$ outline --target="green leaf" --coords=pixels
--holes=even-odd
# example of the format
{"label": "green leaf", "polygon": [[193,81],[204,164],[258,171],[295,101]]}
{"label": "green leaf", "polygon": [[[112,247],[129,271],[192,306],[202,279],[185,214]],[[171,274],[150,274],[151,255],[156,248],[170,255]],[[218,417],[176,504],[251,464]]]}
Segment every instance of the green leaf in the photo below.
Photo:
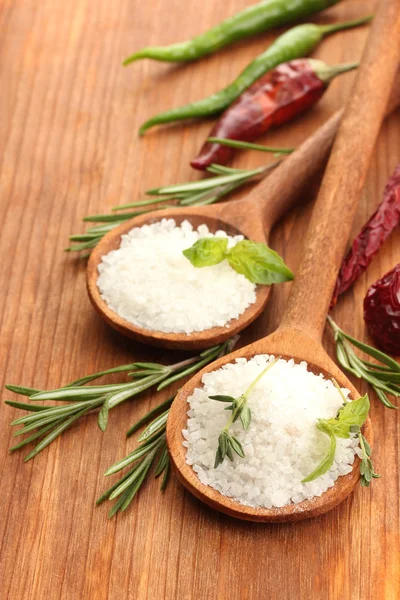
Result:
{"label": "green leaf", "polygon": [[119,461],[110,466],[107,470],[104,475],[107,476],[111,475],[121,470],[130,464],[136,461],[141,458],[147,454],[155,448],[159,448],[162,441],[160,438],[157,438],[148,444],[143,444],[138,447],[129,454]]}
{"label": "green leaf", "polygon": [[237,272],[242,274],[249,280],[254,283],[268,285],[288,281],[293,279],[293,274],[278,254],[263,243],[258,243],[246,240],[237,243],[233,248],[228,251],[226,258],[233,269]]}
{"label": "green leaf", "polygon": [[154,419],[146,428],[142,433],[138,439],[139,443],[149,439],[151,436],[160,430],[165,428],[165,425],[168,419],[169,409],[167,410]]}
{"label": "green leaf", "polygon": [[247,402],[243,407],[241,412],[240,413],[240,419],[244,430],[248,430],[250,426],[251,420],[251,411],[247,404]]}
{"label": "green leaf", "polygon": [[90,410],[90,408],[83,408],[80,412],[72,416],[68,419],[64,421],[58,426],[50,432],[50,434],[43,439],[24,459],[25,462],[33,458],[41,451],[46,447],[64,431],[72,425],[73,423]]}
{"label": "green leaf", "polygon": [[268,146],[235,140],[226,138],[211,137],[207,139],[208,142],[215,143],[226,146],[235,148],[244,149],[249,149],[261,151],[270,153],[274,153],[277,155],[284,155],[292,153],[296,148],[280,148]]}
{"label": "green leaf", "polygon": [[230,443],[228,442],[226,455],[232,463],[234,460],[234,455],[233,457],[232,447]]}
{"label": "green leaf", "polygon": [[12,447],[9,450],[9,452],[13,452],[17,450],[30,443],[38,438],[43,436],[46,432],[52,429],[64,419],[60,419],[59,421],[53,422],[49,424],[41,429],[40,429],[30,436]]}
{"label": "green leaf", "polygon": [[366,353],[368,355],[372,357],[386,365],[396,372],[400,372],[400,364],[395,360],[389,356],[373,347],[358,340],[349,335],[341,330],[342,335],[350,342],[359,349]]}
{"label": "green leaf", "polygon": [[238,439],[230,435],[229,442],[232,448],[235,452],[237,454],[244,459],[245,455],[245,454],[241,444]]}
{"label": "green leaf", "polygon": [[223,461],[222,452],[221,454],[220,446],[218,446],[217,450],[214,464],[214,468],[217,468]]}
{"label": "green leaf", "polygon": [[163,402],[159,405],[152,409],[147,413],[140,419],[130,427],[126,434],[128,438],[129,437],[144,425],[145,425],[151,421],[153,417],[154,417],[159,413],[165,408],[170,408],[171,405],[174,399],[174,396],[169,398]]}
{"label": "green leaf", "polygon": [[161,492],[165,490],[169,480],[170,469],[170,465],[169,458],[168,456],[168,461],[164,470],[164,473],[162,481],[160,488]]}
{"label": "green leaf", "polygon": [[360,467],[360,471],[361,475],[365,475],[369,467],[368,466],[368,462],[366,457],[364,457],[361,462]]}
{"label": "green leaf", "polygon": [[48,410],[48,406],[44,405],[38,405],[26,403],[24,403],[16,401],[10,401],[6,400],[5,404],[12,407],[30,411],[31,412],[41,412],[44,410]]}
{"label": "green leaf", "polygon": [[168,449],[165,445],[164,447],[159,458],[159,460],[155,470],[154,475],[156,478],[160,476],[168,465],[169,461]]}
{"label": "green leaf", "polygon": [[354,425],[358,425],[360,427],[363,425],[368,416],[370,405],[368,394],[365,395],[357,399],[350,402],[346,403],[339,413],[337,420],[340,424],[345,423],[350,426]]}
{"label": "green leaf", "polygon": [[37,389],[24,386],[14,385],[10,384],[6,384],[5,387],[8,390],[21,395],[27,396],[31,396],[36,394],[41,393],[42,390]]}
{"label": "green leaf", "polygon": [[213,237],[208,238],[203,238],[194,243],[193,246],[183,251],[184,256],[189,260],[194,267],[203,267],[215,265],[221,262],[225,259],[228,245],[228,238]]}
{"label": "green leaf", "polygon": [[322,432],[328,435],[329,437],[333,435],[332,426],[331,422],[332,420],[335,424],[336,423],[336,419],[328,419],[330,420],[322,419],[318,419],[317,422],[317,428]]}
{"label": "green leaf", "polygon": [[367,440],[364,435],[360,434],[360,436],[362,439],[362,440],[365,450],[366,455],[369,457],[371,456],[372,452],[371,448]]}
{"label": "green leaf", "polygon": [[224,430],[221,431],[218,442],[219,443],[219,447],[221,454],[222,460],[225,458],[227,450],[228,444],[229,434]]}
{"label": "green leaf", "polygon": [[[350,438],[350,432],[357,433],[365,421],[368,415],[370,405],[367,393],[366,395],[356,400],[346,403],[340,410],[336,418],[318,421],[318,428],[328,434],[332,433],[336,436],[342,438]],[[327,429],[325,430],[322,425],[320,426],[322,422]],[[353,432],[352,428],[358,428]]]}
{"label": "green leaf", "polygon": [[209,396],[210,399],[216,400],[222,402],[229,402],[234,403],[236,399],[234,397],[227,395],[216,395],[212,396]]}
{"label": "green leaf", "polygon": [[133,368],[137,368],[149,370],[162,371],[166,368],[165,365],[159,364],[160,363],[142,362],[136,362],[131,364]]}
{"label": "green leaf", "polygon": [[[331,467],[333,463],[336,449],[336,439],[335,435],[331,431],[330,438],[330,446],[327,454],[317,467],[308,476],[303,479],[301,483],[305,483],[310,482],[318,478],[327,472]],[[324,432],[327,433],[327,431]]]}
{"label": "green leaf", "polygon": [[126,480],[135,471],[136,467],[135,465],[131,470],[128,471],[125,475],[109,488],[98,497],[96,501],[96,505],[98,505],[107,500],[113,491],[119,486],[121,482]]}
{"label": "green leaf", "polygon": [[107,400],[106,400],[98,414],[98,424],[100,429],[101,429],[104,433],[107,427],[109,412],[109,405]]}
{"label": "green leaf", "polygon": [[129,487],[136,482],[141,481],[141,475],[145,472],[147,472],[148,467],[149,467],[154,456],[154,453],[148,455],[139,462],[134,468],[131,475],[126,479],[122,479],[119,486],[110,494],[109,499],[111,500],[115,498],[125,491]]}
{"label": "green leaf", "polygon": [[354,425],[350,426],[350,433],[353,433],[358,434],[360,431],[360,427],[357,425]]}

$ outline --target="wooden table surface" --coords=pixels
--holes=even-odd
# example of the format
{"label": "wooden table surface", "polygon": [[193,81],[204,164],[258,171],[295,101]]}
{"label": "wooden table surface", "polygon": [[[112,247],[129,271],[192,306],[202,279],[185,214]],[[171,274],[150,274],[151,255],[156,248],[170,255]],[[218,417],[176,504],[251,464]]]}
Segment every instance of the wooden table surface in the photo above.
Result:
{"label": "wooden table surface", "polygon": [[[4,0],[0,9],[1,85],[1,238],[2,266],[0,270],[1,376],[7,382],[52,389],[84,374],[137,359],[172,360],[168,352],[148,349],[121,337],[101,322],[90,306],[85,290],[84,261],[62,252],[70,232],[84,231],[80,218],[139,198],[147,188],[199,177],[187,165],[209,130],[210,122],[156,129],[140,140],[137,135],[138,124],[156,112],[208,94],[222,87],[274,38],[275,33],[238,44],[198,63],[179,67],[144,60],[123,70],[121,59],[145,44],[168,43],[194,35],[248,4],[250,0],[204,1],[73,0],[67,1]],[[383,476],[368,489],[359,489],[337,509],[315,521],[269,526],[239,522],[210,510],[188,495],[173,478],[163,496],[158,492],[158,482],[150,481],[127,512],[107,521],[108,506],[94,507],[94,501],[107,483],[102,475],[108,466],[134,447],[137,441],[124,438],[129,425],[158,401],[148,394],[113,411],[107,432],[102,435],[91,415],[30,462],[23,463],[23,453],[7,454],[13,442],[10,422],[22,412],[0,405],[1,508],[0,512],[1,598],[14,600],[137,599],[211,599],[394,599],[400,597],[399,558],[399,416],[372,399],[376,469]],[[400,160],[400,113],[384,122],[354,226],[355,233],[379,203],[386,180]],[[400,231],[395,232],[365,274],[334,310],[335,319],[349,332],[365,340],[361,301],[369,284],[400,260]],[[298,121],[265,137],[271,144],[297,145],[345,101],[353,78],[352,72],[335,81],[316,109]],[[295,271],[310,209],[298,209],[276,228],[271,242]],[[360,58],[368,28],[331,35],[314,54],[332,64]],[[252,341],[277,327],[290,286],[276,288],[267,311],[242,337],[242,343]],[[354,18],[373,10],[374,1],[347,0],[314,20],[320,22]],[[243,153],[235,159],[235,166],[255,166],[270,159],[260,153]],[[326,335],[327,348],[332,351],[331,335]],[[17,397],[6,391],[2,399]]]}

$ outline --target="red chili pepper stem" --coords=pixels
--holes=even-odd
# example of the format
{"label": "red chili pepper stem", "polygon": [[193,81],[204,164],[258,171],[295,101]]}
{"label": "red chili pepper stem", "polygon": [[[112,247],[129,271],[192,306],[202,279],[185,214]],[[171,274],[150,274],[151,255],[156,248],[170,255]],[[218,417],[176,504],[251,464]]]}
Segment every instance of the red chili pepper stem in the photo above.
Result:
{"label": "red chili pepper stem", "polygon": [[355,62],[331,66],[320,60],[314,59],[308,59],[311,66],[318,78],[326,84],[333,80],[332,79],[341,74],[355,69],[359,66],[359,62]]}

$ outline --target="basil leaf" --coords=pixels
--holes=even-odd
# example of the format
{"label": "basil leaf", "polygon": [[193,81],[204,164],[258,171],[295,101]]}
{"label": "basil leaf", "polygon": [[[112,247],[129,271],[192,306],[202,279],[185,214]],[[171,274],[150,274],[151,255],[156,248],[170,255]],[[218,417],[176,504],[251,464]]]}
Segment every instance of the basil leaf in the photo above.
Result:
{"label": "basil leaf", "polygon": [[284,282],[293,279],[293,274],[278,254],[263,243],[258,243],[247,240],[243,240],[228,251],[226,257],[231,267],[237,272],[242,274],[253,283],[267,285]]}
{"label": "basil leaf", "polygon": [[340,420],[333,428],[333,432],[335,436],[341,438],[345,438],[345,439],[350,437],[351,429],[351,425],[345,422],[341,424]]}
{"label": "basil leaf", "polygon": [[317,425],[320,430],[330,434],[322,427],[319,426],[322,421],[329,430],[335,435],[341,438],[350,438],[350,432],[357,433],[365,421],[368,415],[370,403],[369,404],[368,394],[356,400],[346,403],[340,410],[337,417],[325,420],[319,420]]}
{"label": "basil leaf", "polygon": [[362,426],[367,418],[370,406],[368,395],[369,394],[365,394],[364,396],[352,401],[345,404],[343,408],[340,412],[337,418],[338,424],[347,424],[349,427],[353,425],[357,425],[360,427]]}
{"label": "basil leaf", "polygon": [[[316,479],[326,473],[331,467],[333,463],[336,449],[336,437],[332,432],[329,434],[330,438],[330,446],[327,454],[318,466],[306,477],[300,483],[305,483],[310,482]],[[320,428],[318,422],[318,428]]]}
{"label": "basil leaf", "polygon": [[325,433],[329,436],[331,436],[333,432],[332,431],[332,426],[336,424],[336,420],[334,419],[328,419],[330,420],[322,419],[318,419],[317,424],[317,428],[324,433]]}
{"label": "basil leaf", "polygon": [[221,262],[225,259],[228,245],[228,238],[213,237],[208,238],[203,238],[194,243],[193,246],[183,251],[184,256],[190,261],[193,266],[198,268],[215,265]]}

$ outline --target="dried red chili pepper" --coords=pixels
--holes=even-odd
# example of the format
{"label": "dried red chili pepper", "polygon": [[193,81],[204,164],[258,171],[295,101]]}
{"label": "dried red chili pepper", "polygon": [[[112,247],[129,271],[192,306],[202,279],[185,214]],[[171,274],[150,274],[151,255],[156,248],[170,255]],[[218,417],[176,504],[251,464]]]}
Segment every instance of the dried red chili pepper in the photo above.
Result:
{"label": "dried red chili pepper", "polygon": [[[251,142],[273,126],[283,124],[313,106],[321,97],[332,79],[336,76],[357,67],[357,63],[333,66],[328,66],[322,61],[311,59],[300,59],[283,63],[260,78],[243,93],[222,115],[212,130],[209,137],[214,137]],[[234,153],[234,149],[217,143],[206,142],[197,157],[190,164],[195,168],[203,170],[212,163],[225,164]]]}
{"label": "dried red chili pepper", "polygon": [[374,256],[395,227],[399,225],[400,221],[400,165],[398,165],[386,186],[384,192],[383,199],[377,210],[366,223],[359,234],[354,240],[352,245],[343,262],[339,273],[331,303],[331,307],[336,304],[338,296],[347,290],[360,276],[366,269]]}
{"label": "dried red chili pepper", "polygon": [[380,347],[386,351],[395,354],[400,355],[400,262],[397,266],[370,287],[364,300],[364,319],[371,335]]}

